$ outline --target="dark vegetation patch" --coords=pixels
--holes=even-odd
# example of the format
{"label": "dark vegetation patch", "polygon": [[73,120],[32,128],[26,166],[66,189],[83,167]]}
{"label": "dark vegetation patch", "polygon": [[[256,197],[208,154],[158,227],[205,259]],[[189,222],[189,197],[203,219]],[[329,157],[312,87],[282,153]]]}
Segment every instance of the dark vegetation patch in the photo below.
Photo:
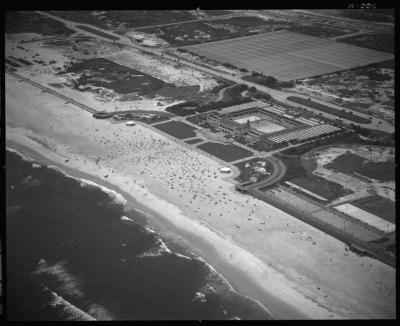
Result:
{"label": "dark vegetation patch", "polygon": [[320,24],[302,25],[298,24],[298,25],[287,28],[287,30],[294,32],[322,38],[326,38],[338,36],[353,33],[358,31],[356,29],[350,30],[352,29],[347,29],[330,27],[324,24]]}
{"label": "dark vegetation patch", "polygon": [[324,10],[324,13],[330,15],[340,17],[369,21],[376,22],[394,22],[394,9],[378,9],[368,10],[340,9],[336,10]]}
{"label": "dark vegetation patch", "polygon": [[169,43],[173,46],[183,46],[226,39],[243,36],[256,34],[266,32],[277,31],[291,25],[285,22],[270,20],[267,21],[257,17],[249,17],[243,16],[220,20],[191,22],[181,24],[148,28],[142,30],[143,32],[156,35]]}
{"label": "dark vegetation patch", "polygon": [[160,124],[153,126],[156,128],[162,131],[179,139],[183,139],[195,137],[196,135],[195,130],[197,129],[192,126],[179,121],[171,121],[169,122]]}
{"label": "dark vegetation patch", "polygon": [[100,31],[96,29],[92,28],[88,26],[80,25],[76,25],[76,27],[86,31],[97,35],[111,40],[114,41],[119,40],[120,38],[116,36],[106,33]]}
{"label": "dark vegetation patch", "polygon": [[287,99],[291,101],[323,112],[342,118],[352,121],[356,123],[367,124],[371,123],[371,121],[360,116],[347,112],[346,112],[339,110],[333,108],[310,100],[295,96],[289,96]]}
{"label": "dark vegetation patch", "polygon": [[87,60],[73,63],[65,68],[65,72],[58,74],[71,73],[76,73],[81,75],[74,82],[74,86],[79,89],[78,86],[83,86],[86,88],[80,90],[90,90],[90,86],[101,87],[109,89],[119,94],[137,93],[142,94],[147,94],[160,89],[165,86],[164,82],[151,76],[131,68],[120,65],[104,58],[95,58]]}
{"label": "dark vegetation patch", "polygon": [[5,33],[35,33],[40,34],[45,36],[62,35],[68,36],[76,32],[68,28],[61,22],[46,16],[30,11],[5,11]]}
{"label": "dark vegetation patch", "polygon": [[129,28],[162,24],[197,19],[191,13],[185,10],[110,10],[97,14],[95,13],[97,12],[80,10],[78,11],[54,11],[50,13],[75,22],[90,24],[104,29],[121,28],[121,24],[125,28]]}
{"label": "dark vegetation patch", "polygon": [[289,88],[294,86],[294,82],[290,81],[278,81],[275,77],[271,76],[265,76],[264,74],[253,71],[251,75],[247,75],[242,77],[242,79],[248,81],[262,85],[268,87],[278,89],[285,88]]}
{"label": "dark vegetation patch", "polygon": [[240,159],[251,156],[252,152],[232,144],[224,144],[218,143],[209,142],[202,144],[198,145],[197,147],[208,153],[217,157],[218,158],[227,162],[231,162]]}
{"label": "dark vegetation patch", "polygon": [[207,14],[207,16],[220,16],[230,14],[231,12],[227,10],[201,10]]}
{"label": "dark vegetation patch", "polygon": [[281,179],[280,183],[282,183],[282,184],[286,181],[290,181],[293,179],[303,178],[308,176],[308,172],[302,165],[302,159],[299,157],[286,156],[280,155],[278,153],[277,157],[284,163],[286,167],[286,171],[285,176]]}
{"label": "dark vegetation patch", "polygon": [[194,139],[193,139],[185,141],[186,143],[191,144],[195,144],[200,142],[204,140],[200,138],[196,138]]}
{"label": "dark vegetation patch", "polygon": [[[244,84],[240,84],[229,88],[225,91],[222,100],[217,102],[209,102],[204,104],[200,104],[193,101],[189,101],[185,103],[180,103],[166,108],[166,111],[173,113],[180,116],[186,116],[193,115],[197,113],[203,113],[208,112],[214,110],[218,110],[228,106],[251,102],[252,100],[250,97],[267,100],[272,99],[269,95],[257,91],[254,87],[250,88]],[[247,96],[242,96],[242,93],[247,90],[248,92]]]}
{"label": "dark vegetation patch", "polygon": [[296,178],[289,181],[293,183],[308,190],[329,200],[329,201],[334,200],[338,198],[352,193],[352,191],[348,189],[345,189],[342,185],[332,182],[321,177],[314,175],[310,174],[306,177]]}
{"label": "dark vegetation patch", "polygon": [[331,162],[325,165],[326,168],[333,170],[357,175],[357,174],[382,181],[395,181],[395,165],[394,161],[378,162],[368,162],[364,158],[354,154],[348,152],[342,155],[341,155],[336,158]]}
{"label": "dark vegetation patch", "polygon": [[395,212],[396,208],[394,202],[386,198],[377,195],[361,198],[356,200],[350,203],[362,209],[393,223],[396,223],[396,216]]}
{"label": "dark vegetation patch", "polygon": [[[269,176],[273,169],[271,163],[267,160],[260,158],[256,158],[237,163],[234,165],[240,169],[240,175],[235,178],[238,182],[244,182],[249,181],[252,177],[257,179],[257,182],[259,182],[269,177]],[[260,172],[260,168],[265,168],[267,173]],[[258,162],[265,162],[265,166],[263,166]],[[247,163],[250,165],[246,168]]]}
{"label": "dark vegetation patch", "polygon": [[394,34],[390,33],[381,33],[379,34],[365,34],[357,35],[346,38],[342,38],[338,40],[338,41],[374,50],[379,51],[390,53],[394,53],[395,44],[394,41]]}
{"label": "dark vegetation patch", "polygon": [[125,101],[131,101],[137,99],[138,96],[146,96],[146,98],[163,97],[175,100],[185,100],[189,99],[199,103],[208,102],[210,97],[215,96],[205,92],[199,92],[200,86],[176,86],[173,84],[164,82],[145,73],[116,63],[104,58],[95,58],[72,63],[65,67],[65,70],[58,74],[72,73],[76,73],[80,75],[76,80],[72,80],[73,86],[78,90],[99,92],[91,87],[101,87],[112,90],[121,96],[120,100]]}
{"label": "dark vegetation patch", "polygon": [[21,67],[20,65],[6,58],[5,57],[5,62],[10,65],[16,68]]}
{"label": "dark vegetation patch", "polygon": [[32,65],[32,63],[24,59],[11,56],[8,57],[10,58],[21,63],[25,65]]}

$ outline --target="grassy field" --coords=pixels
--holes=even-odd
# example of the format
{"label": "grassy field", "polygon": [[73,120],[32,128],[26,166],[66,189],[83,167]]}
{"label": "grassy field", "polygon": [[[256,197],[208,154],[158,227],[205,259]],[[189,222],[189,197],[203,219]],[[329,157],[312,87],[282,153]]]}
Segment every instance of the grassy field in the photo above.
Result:
{"label": "grassy field", "polygon": [[119,40],[120,38],[116,36],[104,33],[100,31],[90,27],[82,25],[78,25],[75,27],[77,27],[88,32],[92,33],[105,38],[109,39],[113,41]]}
{"label": "grassy field", "polygon": [[227,162],[231,162],[240,159],[251,156],[252,152],[249,151],[235,145],[229,144],[228,145],[219,143],[209,142],[196,146],[206,152],[215,156],[218,158]]}
{"label": "grassy field", "polygon": [[341,111],[313,101],[301,98],[301,97],[294,96],[290,96],[286,99],[293,102],[304,105],[317,110],[333,115],[339,118],[343,118],[352,121],[356,123],[364,124],[368,124],[371,123],[370,120],[364,118],[360,116]]}
{"label": "grassy field", "polygon": [[6,11],[4,16],[5,20],[5,33],[35,33],[40,34],[46,36],[50,36],[63,35],[68,36],[76,32],[71,29],[67,28],[63,23],[43,15],[41,15],[31,11]]}
{"label": "grassy field", "polygon": [[331,201],[338,198],[348,194],[353,193],[349,190],[344,188],[339,184],[330,181],[320,177],[313,175],[309,175],[306,177],[300,178],[296,178],[289,181],[295,184],[306,189]]}
{"label": "grassy field", "polygon": [[222,63],[228,63],[237,67],[259,72],[274,77],[279,80],[285,81],[316,76],[392,59],[393,55],[341,43],[330,40],[282,30],[274,32],[255,35],[183,47],[187,50]]}
{"label": "grassy field", "polygon": [[338,41],[374,50],[381,51],[394,54],[395,46],[394,40],[395,42],[394,34],[384,33],[379,34],[365,34],[357,35],[346,38],[339,39]]}
{"label": "grassy field", "polygon": [[[257,172],[257,167],[261,167],[261,165],[257,163],[260,162],[265,162],[265,164],[264,168],[265,168],[267,172],[272,172],[272,166],[269,161],[261,158],[256,158],[252,159],[237,163],[237,164],[234,165],[240,169],[240,175],[235,178],[238,182],[242,182],[249,181],[251,177],[256,177],[258,182],[261,181],[269,176],[269,173],[265,174],[263,174],[259,172]],[[246,165],[249,164],[248,168]]]}
{"label": "grassy field", "polygon": [[153,126],[156,128],[162,131],[179,139],[183,139],[195,137],[196,135],[195,130],[197,129],[189,125],[179,121],[171,121],[169,122],[160,124]]}
{"label": "grassy field", "polygon": [[325,168],[352,174],[356,173],[364,176],[382,181],[395,181],[395,165],[394,161],[380,162],[366,162],[364,158],[354,154],[350,153],[346,153],[341,155],[336,158],[331,162],[325,165]]}
{"label": "grassy field", "polygon": [[54,11],[50,13],[75,22],[90,24],[104,29],[129,28],[162,24],[196,19],[196,17],[186,10],[111,10],[99,12],[93,11],[86,11],[82,10],[76,11]]}
{"label": "grassy field", "polygon": [[373,195],[375,196],[366,197],[356,200],[350,203],[364,210],[387,220],[393,223],[396,223],[395,202],[383,197],[377,195]]}

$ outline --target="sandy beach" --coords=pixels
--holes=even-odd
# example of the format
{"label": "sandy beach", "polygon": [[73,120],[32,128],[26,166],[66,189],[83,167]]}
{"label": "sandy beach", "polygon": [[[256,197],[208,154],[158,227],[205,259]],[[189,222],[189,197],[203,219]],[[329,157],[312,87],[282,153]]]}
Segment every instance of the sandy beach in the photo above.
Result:
{"label": "sandy beach", "polygon": [[7,146],[29,154],[44,163],[58,166],[70,175],[91,180],[121,193],[129,204],[148,213],[150,227],[164,236],[174,239],[202,257],[227,279],[236,290],[261,302],[277,319],[376,318],[396,318],[395,269],[376,260],[345,252],[345,244],[337,240],[260,200],[234,192],[232,183],[228,181],[219,173],[220,163],[139,123],[133,128],[124,124],[95,119],[88,113],[32,86],[17,80],[6,74],[5,80],[6,96],[6,136]]}

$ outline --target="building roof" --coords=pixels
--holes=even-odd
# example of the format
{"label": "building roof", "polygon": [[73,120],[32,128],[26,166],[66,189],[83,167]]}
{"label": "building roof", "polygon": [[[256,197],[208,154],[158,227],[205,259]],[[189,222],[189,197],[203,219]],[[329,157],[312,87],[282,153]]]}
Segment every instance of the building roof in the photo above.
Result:
{"label": "building roof", "polygon": [[221,124],[222,124],[228,127],[236,127],[241,125],[239,124],[234,121],[227,118],[221,118],[220,123]]}

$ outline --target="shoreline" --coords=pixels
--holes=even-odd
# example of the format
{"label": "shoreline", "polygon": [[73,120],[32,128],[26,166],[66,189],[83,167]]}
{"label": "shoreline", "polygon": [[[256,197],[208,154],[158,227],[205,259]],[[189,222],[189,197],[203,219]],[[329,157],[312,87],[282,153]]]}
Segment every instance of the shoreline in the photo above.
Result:
{"label": "shoreline", "polygon": [[94,119],[88,113],[61,101],[28,85],[18,83],[11,77],[7,77],[7,140],[12,140],[26,147],[24,151],[43,156],[37,161],[46,161],[55,168],[81,178],[90,180],[122,194],[137,209],[146,212],[148,222],[162,237],[191,250],[202,257],[230,282],[238,292],[262,302],[277,319],[291,319],[392,318],[395,314],[394,277],[395,270],[369,258],[346,254],[343,243],[331,237],[271,205],[232,191],[232,183],[219,177],[217,172],[220,166],[216,161],[140,124],[134,129]]}
{"label": "shoreline", "polygon": [[251,276],[238,269],[234,268],[219,255],[215,251],[213,245],[200,237],[193,234],[189,231],[178,228],[167,220],[157,212],[142,204],[135,198],[114,184],[98,177],[72,168],[55,161],[36,151],[12,140],[6,139],[6,150],[11,150],[28,157],[49,168],[54,167],[67,176],[76,179],[85,179],[95,183],[97,186],[103,186],[120,194],[125,198],[127,202],[124,206],[124,209],[131,209],[137,211],[145,216],[146,222],[134,220],[135,222],[154,231],[166,242],[168,247],[180,254],[182,249],[189,252],[197,258],[207,264],[211,271],[216,274],[234,291],[258,305],[273,319],[306,319],[310,318],[296,311],[289,311],[289,307],[285,307],[287,304],[281,301],[271,305],[280,311],[278,316],[270,311],[260,300],[270,303],[274,300],[280,300],[270,295],[260,288],[251,278]]}

